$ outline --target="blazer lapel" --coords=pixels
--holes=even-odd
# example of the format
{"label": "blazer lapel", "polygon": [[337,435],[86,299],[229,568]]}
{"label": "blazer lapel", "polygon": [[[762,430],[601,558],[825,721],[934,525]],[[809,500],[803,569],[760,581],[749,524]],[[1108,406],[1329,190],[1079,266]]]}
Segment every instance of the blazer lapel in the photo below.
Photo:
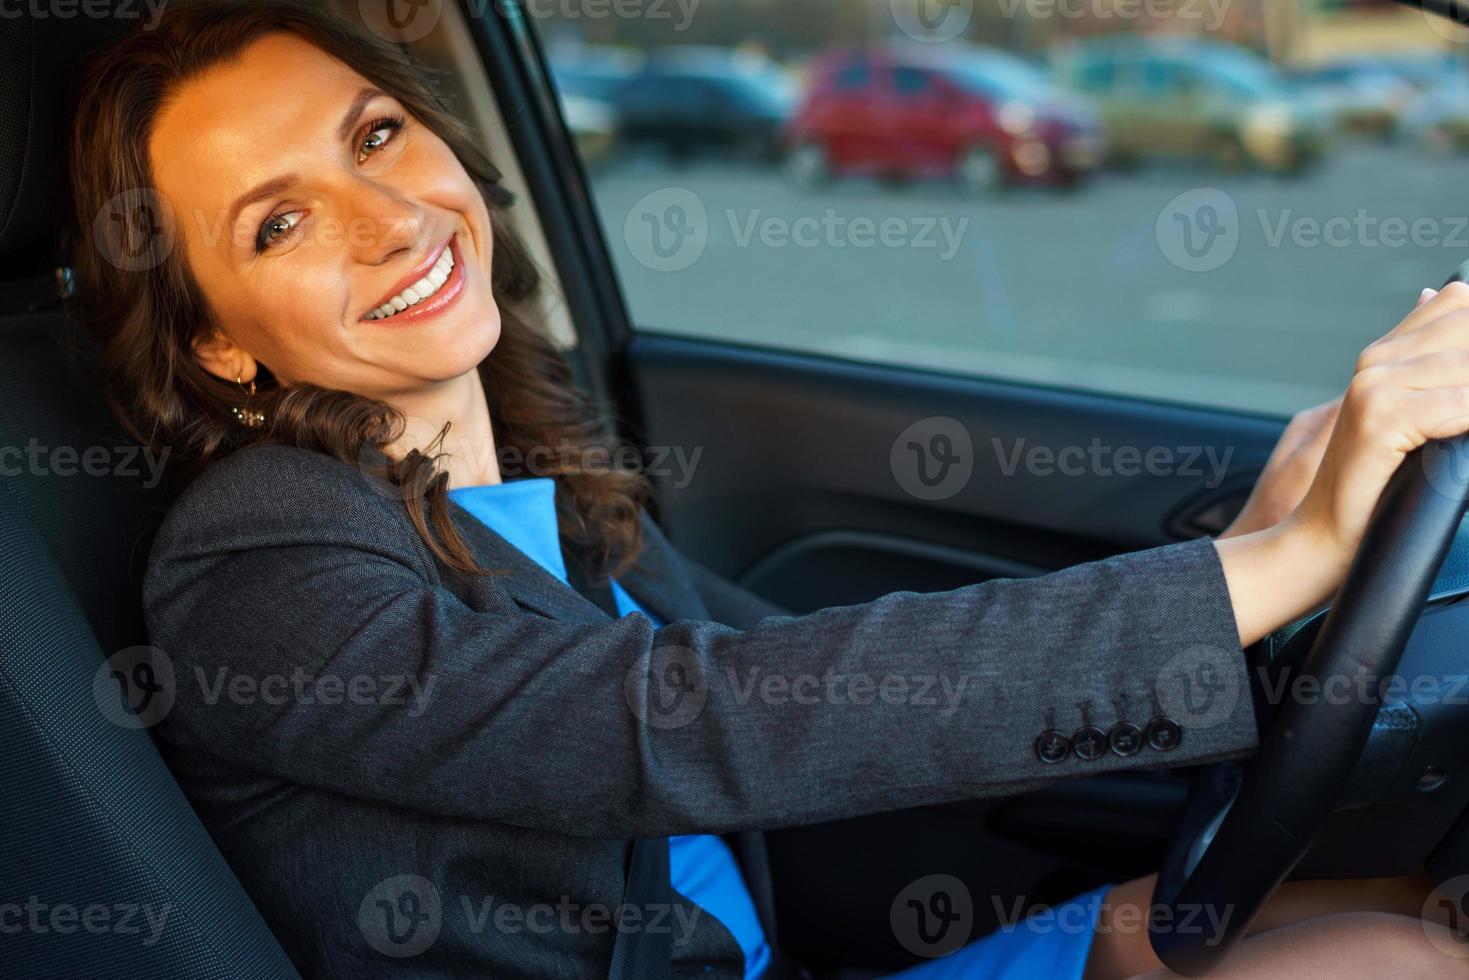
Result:
{"label": "blazer lapel", "polygon": [[490,577],[461,575],[439,564],[446,579],[466,584],[464,600],[478,612],[493,607],[492,593],[498,588],[519,604],[552,619],[580,622],[596,622],[608,618],[602,610],[529,557],[451,498],[449,502],[453,519],[479,563],[489,570],[504,572]]}
{"label": "blazer lapel", "polygon": [[680,618],[707,619],[709,614],[702,598],[693,586],[678,555],[657,526],[644,510],[641,515],[645,546],[634,565],[619,581],[626,591],[642,605],[668,624]]}
{"label": "blazer lapel", "polygon": [[[464,600],[478,611],[492,607],[492,590],[498,588],[524,607],[554,619],[581,622],[599,622],[609,618],[602,609],[535,562],[451,498],[451,515],[478,561],[487,568],[507,572],[489,579],[481,576],[469,577]],[[708,610],[690,582],[674,549],[644,511],[642,517],[645,546],[635,565],[618,581],[639,603],[668,623],[683,618],[707,618]],[[439,564],[446,580],[464,582],[466,578]]]}

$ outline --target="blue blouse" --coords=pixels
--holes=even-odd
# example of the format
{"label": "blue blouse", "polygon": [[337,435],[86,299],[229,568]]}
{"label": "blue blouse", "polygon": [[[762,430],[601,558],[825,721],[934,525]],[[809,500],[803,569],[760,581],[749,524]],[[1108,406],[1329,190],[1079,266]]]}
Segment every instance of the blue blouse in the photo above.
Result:
{"label": "blue blouse", "polygon": [[[746,980],[755,980],[765,972],[772,956],[751,897],[732,852],[720,837],[712,835],[688,835],[669,838],[671,883],[674,890],[719,920],[737,941],[744,955]],[[555,480],[547,476],[500,483],[450,489],[448,496],[564,583],[569,583],[558,531],[555,503]],[[651,619],[656,627],[664,623],[641,605],[614,580],[609,584],[619,615],[638,613]]]}

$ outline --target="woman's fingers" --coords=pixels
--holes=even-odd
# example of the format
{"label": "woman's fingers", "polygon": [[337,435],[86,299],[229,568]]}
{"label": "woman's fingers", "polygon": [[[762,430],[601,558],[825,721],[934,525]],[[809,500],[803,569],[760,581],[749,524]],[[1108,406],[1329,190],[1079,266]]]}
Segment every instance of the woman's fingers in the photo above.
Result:
{"label": "woman's fingers", "polygon": [[1354,378],[1352,384],[1359,388],[1366,385],[1386,385],[1415,390],[1444,387],[1469,386],[1469,344],[1444,348],[1433,348],[1396,360],[1365,368]]}
{"label": "woman's fingers", "polygon": [[[1358,371],[1438,350],[1469,349],[1469,308],[1460,308],[1448,311],[1419,323],[1414,329],[1400,333],[1396,331],[1374,342],[1362,351],[1357,364]],[[1432,309],[1432,299],[1418,309],[1422,312]]]}
{"label": "woman's fingers", "polygon": [[1364,354],[1412,333],[1433,321],[1460,311],[1469,310],[1469,284],[1453,282],[1427,296],[1421,294],[1413,310],[1397,325],[1367,348]]}

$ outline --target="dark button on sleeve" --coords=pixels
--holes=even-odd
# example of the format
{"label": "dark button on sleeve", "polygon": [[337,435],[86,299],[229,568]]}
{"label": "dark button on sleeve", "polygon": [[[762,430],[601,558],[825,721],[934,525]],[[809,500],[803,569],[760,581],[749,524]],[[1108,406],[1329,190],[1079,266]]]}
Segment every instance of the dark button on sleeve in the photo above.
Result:
{"label": "dark button on sleeve", "polygon": [[1035,751],[1038,758],[1044,763],[1053,764],[1063,761],[1069,755],[1071,747],[1070,742],[1065,735],[1058,731],[1049,730],[1040,734],[1035,743]]}
{"label": "dark button on sleeve", "polygon": [[1129,757],[1138,753],[1142,749],[1144,737],[1142,730],[1136,725],[1129,722],[1120,722],[1111,729],[1108,735],[1108,740],[1111,750],[1117,755],[1123,757]]}
{"label": "dark button on sleeve", "polygon": [[1181,741],[1182,732],[1180,726],[1170,718],[1164,717],[1156,717],[1149,724],[1146,731],[1146,737],[1149,744],[1155,749],[1162,751],[1170,751],[1178,747]]}
{"label": "dark button on sleeve", "polygon": [[1073,751],[1078,758],[1086,762],[1094,761],[1102,756],[1107,749],[1107,736],[1099,729],[1092,726],[1087,726],[1077,730],[1071,738]]}

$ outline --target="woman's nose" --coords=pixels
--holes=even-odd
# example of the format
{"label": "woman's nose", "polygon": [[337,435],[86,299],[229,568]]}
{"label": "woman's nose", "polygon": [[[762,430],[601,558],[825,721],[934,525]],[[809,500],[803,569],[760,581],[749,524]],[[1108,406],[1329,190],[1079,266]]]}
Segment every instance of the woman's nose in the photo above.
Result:
{"label": "woman's nose", "polygon": [[412,252],[421,246],[426,227],[423,209],[393,189],[366,182],[354,188],[345,209],[349,217],[349,242],[357,259],[366,264],[374,265],[383,263],[402,251]]}

